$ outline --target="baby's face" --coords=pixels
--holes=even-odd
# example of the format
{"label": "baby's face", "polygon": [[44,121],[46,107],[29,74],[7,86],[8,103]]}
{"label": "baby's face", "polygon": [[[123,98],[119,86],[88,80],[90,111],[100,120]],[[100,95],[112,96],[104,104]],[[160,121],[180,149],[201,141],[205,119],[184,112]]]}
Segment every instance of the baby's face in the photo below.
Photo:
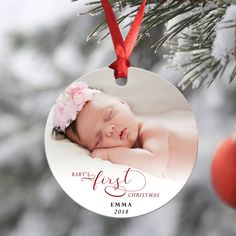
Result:
{"label": "baby's face", "polygon": [[139,124],[137,119],[131,111],[129,106],[125,102],[118,98],[103,94],[96,94],[92,100],[86,104],[84,106],[77,116],[76,122],[78,137],[68,128],[67,135],[72,141],[81,145],[85,147],[91,151],[98,148],[125,147],[132,147],[135,143],[138,137]]}

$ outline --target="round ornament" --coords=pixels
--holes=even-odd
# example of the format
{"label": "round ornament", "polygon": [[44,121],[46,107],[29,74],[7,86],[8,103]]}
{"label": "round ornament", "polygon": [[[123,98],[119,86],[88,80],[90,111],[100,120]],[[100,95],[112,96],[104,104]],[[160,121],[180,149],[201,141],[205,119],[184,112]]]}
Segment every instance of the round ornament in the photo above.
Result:
{"label": "round ornament", "polygon": [[229,137],[218,147],[214,155],[211,168],[211,177],[213,186],[216,192],[220,198],[224,202],[232,207],[236,208],[236,140],[231,137]]}
{"label": "round ornament", "polygon": [[61,187],[75,202],[93,212],[110,217],[125,218],[143,215],[159,208],[171,200],[182,188],[190,176],[196,159],[197,149],[197,135],[195,119],[188,103],[181,93],[171,84],[154,73],[130,66],[128,82],[124,87],[119,86],[113,81],[113,69],[105,68],[86,74],[67,87],[58,98],[48,117],[45,130],[45,147],[48,164],[54,176]]}

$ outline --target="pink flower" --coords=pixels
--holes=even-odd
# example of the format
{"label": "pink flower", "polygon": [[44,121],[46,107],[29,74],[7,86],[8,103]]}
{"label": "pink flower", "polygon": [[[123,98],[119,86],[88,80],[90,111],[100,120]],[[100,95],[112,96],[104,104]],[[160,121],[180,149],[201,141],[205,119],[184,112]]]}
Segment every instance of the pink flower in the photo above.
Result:
{"label": "pink flower", "polygon": [[78,83],[74,83],[65,89],[65,93],[59,96],[56,102],[54,109],[53,126],[55,127],[59,127],[64,133],[65,129],[65,128],[69,126],[71,122],[75,120],[79,111],[81,111],[86,102],[87,102],[93,99],[94,92],[98,92],[97,90],[93,90],[88,88],[88,85],[84,82],[76,82]]}
{"label": "pink flower", "polygon": [[74,83],[67,87],[65,91],[65,93],[69,95],[72,99],[76,94],[82,93],[85,93],[86,89],[88,89],[88,85],[84,82],[77,82],[79,83]]}

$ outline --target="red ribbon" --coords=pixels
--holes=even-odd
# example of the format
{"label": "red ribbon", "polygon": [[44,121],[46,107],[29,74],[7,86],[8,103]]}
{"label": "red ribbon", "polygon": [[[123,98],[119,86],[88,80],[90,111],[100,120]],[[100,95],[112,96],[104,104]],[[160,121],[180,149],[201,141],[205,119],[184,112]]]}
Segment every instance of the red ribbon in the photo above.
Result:
{"label": "red ribbon", "polygon": [[109,2],[108,0],[101,0],[106,16],[107,21],[110,31],[115,51],[117,56],[117,60],[112,63],[109,67],[110,68],[114,70],[114,74],[117,84],[121,85],[125,85],[127,82],[128,71],[128,67],[130,67],[130,63],[129,58],[132,53],[133,49],[135,45],[139,30],[142,20],[144,13],[146,2],[146,0],[143,0],[141,5],[137,13],[126,38],[124,42],[117,22],[117,21],[112,9],[112,7]]}

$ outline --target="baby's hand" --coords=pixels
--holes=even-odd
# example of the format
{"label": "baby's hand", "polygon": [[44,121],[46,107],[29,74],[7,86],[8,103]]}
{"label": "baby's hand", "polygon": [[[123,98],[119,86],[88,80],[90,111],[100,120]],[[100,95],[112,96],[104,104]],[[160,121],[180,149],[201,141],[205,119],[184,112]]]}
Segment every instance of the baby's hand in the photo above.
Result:
{"label": "baby's hand", "polygon": [[108,160],[109,155],[108,150],[108,148],[101,148],[99,149],[95,149],[91,154],[92,157],[95,158],[99,158],[103,160]]}

